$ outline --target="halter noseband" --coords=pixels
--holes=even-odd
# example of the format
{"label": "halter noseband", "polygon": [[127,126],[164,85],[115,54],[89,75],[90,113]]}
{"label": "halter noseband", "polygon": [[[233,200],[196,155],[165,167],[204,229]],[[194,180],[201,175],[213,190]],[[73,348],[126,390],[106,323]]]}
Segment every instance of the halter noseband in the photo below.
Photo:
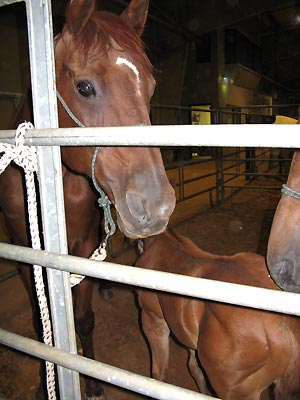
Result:
{"label": "halter noseband", "polygon": [[300,192],[298,191],[296,191],[288,187],[287,185],[283,184],[282,186],[281,193],[288,196],[296,199],[300,199]]}

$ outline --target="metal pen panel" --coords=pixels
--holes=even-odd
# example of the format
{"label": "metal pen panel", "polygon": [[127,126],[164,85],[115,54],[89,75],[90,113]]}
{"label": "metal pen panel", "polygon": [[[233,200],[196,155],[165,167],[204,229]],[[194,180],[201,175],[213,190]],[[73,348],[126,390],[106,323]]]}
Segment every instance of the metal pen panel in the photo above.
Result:
{"label": "metal pen panel", "polygon": [[[51,0],[27,0],[26,5],[29,41],[31,76],[35,127],[39,129],[46,128],[57,128],[58,124],[55,81],[51,5]],[[38,173],[44,239],[45,249],[67,254],[66,229],[65,225],[63,191],[61,166],[60,149],[55,147],[41,147],[37,148],[39,169]],[[76,342],[73,313],[72,296],[69,281],[69,273],[47,269],[47,274],[55,345],[59,348],[72,353],[76,353]],[[61,400],[81,399],[79,377],[78,373],[58,366],[58,373],[60,396]]]}
{"label": "metal pen panel", "polygon": [[131,285],[145,287],[152,290],[159,290],[204,299],[233,304],[260,309],[289,314],[300,315],[300,294],[233,283],[219,281],[203,278],[198,278],[155,270],[151,270],[108,262],[96,261],[68,255],[57,254],[18,246],[4,243],[0,243],[0,255],[4,258],[33,263],[38,259],[40,264],[50,268],[63,270],[96,278],[104,279]]}
{"label": "metal pen panel", "polygon": [[[265,147],[300,148],[300,125],[274,125],[270,124],[242,125],[225,125],[180,125],[111,127],[62,128],[54,129],[30,130],[25,140],[25,145],[40,145],[44,146],[48,145],[69,146],[157,146],[161,147],[180,146],[233,147]],[[14,143],[15,131],[10,130],[0,131],[0,141],[10,143]]]}
{"label": "metal pen panel", "polygon": [[39,343],[35,341],[4,330],[0,328],[0,343],[40,358],[47,359],[55,363],[62,365],[66,367],[73,368],[82,373],[118,386],[148,396],[163,400],[219,400],[215,397],[213,397],[169,384],[137,374],[84,357],[67,353],[52,347]]}

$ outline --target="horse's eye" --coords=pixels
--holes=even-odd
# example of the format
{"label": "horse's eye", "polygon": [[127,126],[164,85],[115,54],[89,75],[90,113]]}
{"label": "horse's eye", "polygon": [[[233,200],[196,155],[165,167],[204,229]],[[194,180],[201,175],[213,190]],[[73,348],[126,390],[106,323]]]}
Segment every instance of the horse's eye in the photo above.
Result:
{"label": "horse's eye", "polygon": [[91,82],[87,81],[80,81],[77,85],[77,89],[80,94],[85,97],[94,97],[96,96],[96,92]]}

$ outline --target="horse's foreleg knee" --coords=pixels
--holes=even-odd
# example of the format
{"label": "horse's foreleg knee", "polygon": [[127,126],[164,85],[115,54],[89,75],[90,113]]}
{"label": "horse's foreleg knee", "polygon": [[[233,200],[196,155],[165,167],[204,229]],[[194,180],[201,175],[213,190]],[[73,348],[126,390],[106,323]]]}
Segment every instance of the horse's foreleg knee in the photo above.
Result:
{"label": "horse's foreleg knee", "polygon": [[161,381],[166,381],[167,375],[167,370],[169,362],[169,335],[170,333],[169,328],[164,318],[157,299],[155,295],[150,294],[150,292],[144,292],[143,295],[139,295],[139,299],[142,310],[142,322],[143,330],[150,346],[152,362],[151,371],[152,377]]}
{"label": "horse's foreleg knee", "polygon": [[143,328],[151,349],[151,353],[152,365],[151,369],[152,371],[152,377],[161,381],[166,381],[167,377],[167,372],[169,361],[169,329],[165,321],[161,319],[155,319],[154,321],[153,315],[144,314],[142,318],[143,324]]}

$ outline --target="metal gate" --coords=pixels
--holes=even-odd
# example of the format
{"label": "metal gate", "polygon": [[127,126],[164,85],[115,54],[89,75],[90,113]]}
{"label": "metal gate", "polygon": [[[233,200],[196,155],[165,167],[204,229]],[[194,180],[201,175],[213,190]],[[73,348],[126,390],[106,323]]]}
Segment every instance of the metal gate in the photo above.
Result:
{"label": "metal gate", "polygon": [[[64,215],[60,152],[59,146],[131,145],[144,146],[202,146],[281,147],[300,148],[299,126],[288,126],[244,125],[178,126],[129,127],[111,128],[80,128],[58,129],[56,102],[51,14],[50,0],[26,0],[29,35],[29,41],[34,112],[36,129],[30,130],[24,144],[37,146],[39,166],[38,177],[40,182],[42,217],[44,233],[45,251],[41,251],[0,243],[0,257],[46,266],[49,287],[51,311],[53,319],[55,347],[51,347],[0,329],[0,343],[53,362],[57,364],[60,394],[61,400],[80,399],[79,372],[148,396],[160,399],[208,399],[208,396],[179,388],[106,365],[77,355],[75,337],[71,290],[69,284],[69,272],[77,273],[157,290],[162,290],[185,295],[285,313],[300,315],[300,295],[215,281],[172,274],[172,281],[169,274],[110,263],[86,260],[67,255],[67,247]],[[14,143],[15,131],[1,131],[0,142]],[[6,5],[15,1],[3,0],[0,5]]]}

